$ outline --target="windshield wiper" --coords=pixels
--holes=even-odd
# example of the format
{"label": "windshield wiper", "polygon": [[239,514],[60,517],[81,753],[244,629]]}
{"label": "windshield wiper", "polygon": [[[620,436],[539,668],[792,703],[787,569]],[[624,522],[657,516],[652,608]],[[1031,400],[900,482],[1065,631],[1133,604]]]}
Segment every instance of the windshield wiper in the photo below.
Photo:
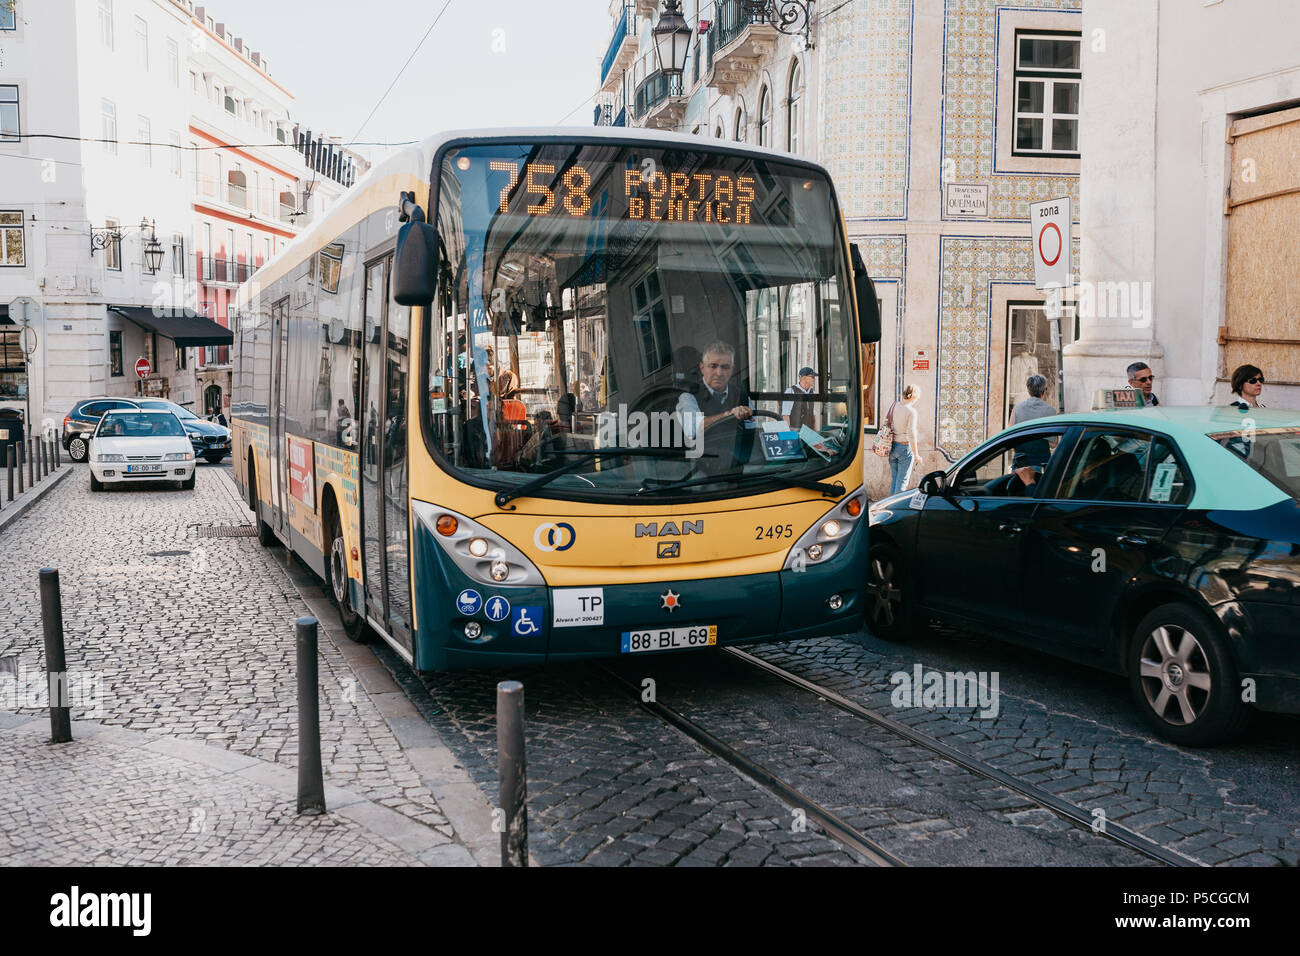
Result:
{"label": "windshield wiper", "polygon": [[[841,497],[845,492],[845,487],[841,482],[829,483],[807,478],[773,473],[753,473],[740,475],[724,474],[660,483],[656,479],[648,478],[641,489],[633,493],[633,496],[670,491],[682,488],[722,481],[735,481],[738,485],[767,481],[774,481],[789,487],[800,487],[818,491],[825,497]],[[643,486],[647,482],[655,482],[656,486],[649,488]]]}
{"label": "windshield wiper", "polygon": [[583,450],[562,450],[556,454],[577,456],[575,460],[538,476],[514,488],[497,492],[494,498],[495,504],[501,509],[514,498],[526,496],[542,488],[555,479],[576,470],[585,464],[595,459],[608,456],[630,456],[645,457],[684,458],[686,449],[662,448],[633,448],[616,446],[601,449]]}

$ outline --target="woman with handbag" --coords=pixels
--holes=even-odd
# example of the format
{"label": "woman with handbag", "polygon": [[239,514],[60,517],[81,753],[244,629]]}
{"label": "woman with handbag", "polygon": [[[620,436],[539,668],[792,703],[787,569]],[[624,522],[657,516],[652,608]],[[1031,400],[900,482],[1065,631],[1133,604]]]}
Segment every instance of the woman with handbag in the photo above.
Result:
{"label": "woman with handbag", "polygon": [[914,407],[919,397],[919,387],[914,384],[907,384],[903,390],[900,401],[894,403],[883,420],[873,448],[875,453],[889,459],[891,476],[890,495],[903,491],[913,466],[921,463],[917,425],[919,416]]}

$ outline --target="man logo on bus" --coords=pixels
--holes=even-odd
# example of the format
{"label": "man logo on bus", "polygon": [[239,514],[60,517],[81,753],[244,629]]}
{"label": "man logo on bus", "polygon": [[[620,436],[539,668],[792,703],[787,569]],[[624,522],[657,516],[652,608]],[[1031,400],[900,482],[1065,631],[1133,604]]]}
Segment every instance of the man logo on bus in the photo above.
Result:
{"label": "man logo on bus", "polygon": [[576,533],[572,525],[563,522],[542,524],[538,526],[534,534],[534,544],[540,551],[547,552],[557,551],[561,552],[570,549],[576,540]]}

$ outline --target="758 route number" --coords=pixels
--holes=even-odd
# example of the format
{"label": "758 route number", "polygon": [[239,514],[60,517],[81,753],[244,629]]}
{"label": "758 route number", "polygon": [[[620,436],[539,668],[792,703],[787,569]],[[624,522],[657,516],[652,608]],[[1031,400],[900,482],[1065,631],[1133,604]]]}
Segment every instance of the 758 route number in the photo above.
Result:
{"label": "758 route number", "polygon": [[759,526],[755,526],[755,540],[760,541],[766,539],[780,539],[789,537],[793,537],[793,529],[791,524],[785,524],[765,527]]}

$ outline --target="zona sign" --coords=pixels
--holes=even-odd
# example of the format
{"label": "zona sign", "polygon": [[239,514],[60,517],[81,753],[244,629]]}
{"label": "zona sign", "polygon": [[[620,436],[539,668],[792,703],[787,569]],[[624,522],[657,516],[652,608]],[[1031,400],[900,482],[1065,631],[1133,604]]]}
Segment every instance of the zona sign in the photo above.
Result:
{"label": "zona sign", "polygon": [[1070,284],[1071,262],[1070,248],[1072,213],[1070,196],[1053,199],[1029,204],[1029,216],[1034,267],[1035,288],[1040,289],[1051,287],[1061,288]]}
{"label": "zona sign", "polygon": [[148,377],[152,370],[151,364],[148,359],[144,357],[140,357],[135,364],[135,371],[138,377],[142,379]]}

